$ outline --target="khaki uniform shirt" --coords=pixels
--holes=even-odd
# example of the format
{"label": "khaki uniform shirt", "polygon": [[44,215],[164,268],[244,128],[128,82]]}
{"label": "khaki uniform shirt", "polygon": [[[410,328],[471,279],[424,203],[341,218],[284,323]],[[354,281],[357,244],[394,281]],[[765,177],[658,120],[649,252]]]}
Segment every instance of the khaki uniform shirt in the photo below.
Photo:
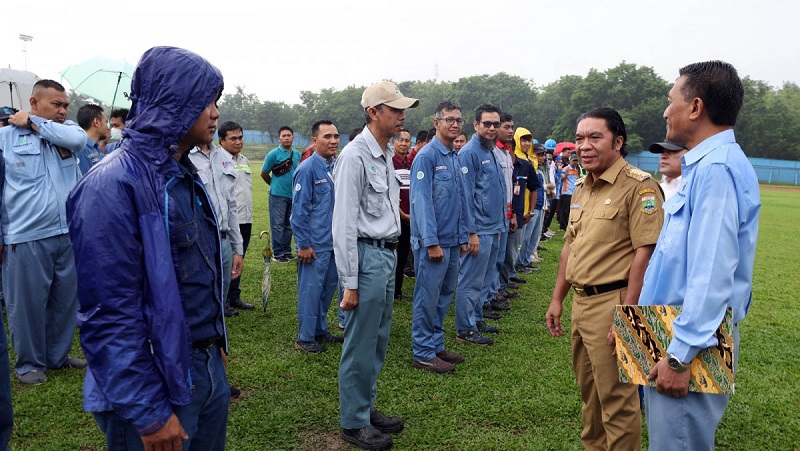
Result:
{"label": "khaki uniform shirt", "polygon": [[628,280],[635,249],[643,246],[655,244],[662,228],[664,217],[662,210],[663,196],[659,185],[645,172],[628,164],[621,156],[597,180],[590,174],[576,182],[576,189],[572,197],[566,239],[570,247],[565,276],[570,285],[581,287],[601,285]]}

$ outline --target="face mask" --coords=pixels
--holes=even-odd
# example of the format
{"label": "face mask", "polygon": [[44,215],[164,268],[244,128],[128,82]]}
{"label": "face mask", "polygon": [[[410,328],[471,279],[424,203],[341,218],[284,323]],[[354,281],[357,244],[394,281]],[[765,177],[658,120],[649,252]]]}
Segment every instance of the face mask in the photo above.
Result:
{"label": "face mask", "polygon": [[115,142],[120,140],[121,138],[121,130],[116,128],[111,128],[110,131],[110,135],[109,142]]}

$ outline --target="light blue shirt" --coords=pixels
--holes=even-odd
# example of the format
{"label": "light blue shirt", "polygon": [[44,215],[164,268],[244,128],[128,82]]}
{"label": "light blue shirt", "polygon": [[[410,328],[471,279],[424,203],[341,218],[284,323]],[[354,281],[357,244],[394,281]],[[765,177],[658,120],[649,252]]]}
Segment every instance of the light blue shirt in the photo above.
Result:
{"label": "light blue shirt", "polygon": [[26,127],[7,126],[0,129],[0,151],[3,157],[4,170],[0,171],[2,194],[0,198],[0,220],[3,243],[7,245],[42,239],[67,233],[66,200],[69,193],[81,177],[76,154],[84,148],[87,140],[85,131],[72,121],[66,121],[62,124],[30,114],[31,121],[38,126],[38,133]]}
{"label": "light blue shirt", "polygon": [[79,162],[79,166],[83,175],[84,175],[97,163],[104,157],[104,153],[98,144],[92,140],[87,138],[86,146],[77,155]]}
{"label": "light blue shirt", "polygon": [[667,214],[660,236],[644,278],[644,284],[639,300],[639,305],[683,305],[682,313],[674,321],[674,337],[667,351],[685,363],[691,361],[700,350],[718,344],[714,334],[721,323],[727,308],[732,308],[734,324],[740,322],[747,313],[751,302],[753,269],[758,227],[758,217],[761,205],[757,176],[752,166],[735,140],[733,130],[727,130],[708,138],[682,157],[682,180],[678,193],[665,202],[663,207]]}
{"label": "light blue shirt", "polygon": [[312,248],[316,252],[324,252],[333,250],[332,224],[335,201],[334,181],[332,176],[333,166],[315,152],[299,166],[293,175],[294,191],[291,215],[290,219],[296,245],[298,249]]}
{"label": "light blue shirt", "polygon": [[488,149],[482,146],[476,134],[460,151],[458,157],[464,175],[467,203],[471,216],[471,225],[475,228],[468,232],[483,235],[501,232],[508,229],[508,220],[506,216],[506,184],[503,169],[493,153],[493,147]]}

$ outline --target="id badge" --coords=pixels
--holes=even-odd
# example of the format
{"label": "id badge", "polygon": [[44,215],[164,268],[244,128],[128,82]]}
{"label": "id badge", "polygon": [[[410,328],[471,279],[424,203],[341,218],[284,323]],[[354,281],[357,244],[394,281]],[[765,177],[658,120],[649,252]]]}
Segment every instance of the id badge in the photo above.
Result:
{"label": "id badge", "polygon": [[521,188],[519,183],[515,183],[513,187],[513,195],[517,196],[520,195]]}

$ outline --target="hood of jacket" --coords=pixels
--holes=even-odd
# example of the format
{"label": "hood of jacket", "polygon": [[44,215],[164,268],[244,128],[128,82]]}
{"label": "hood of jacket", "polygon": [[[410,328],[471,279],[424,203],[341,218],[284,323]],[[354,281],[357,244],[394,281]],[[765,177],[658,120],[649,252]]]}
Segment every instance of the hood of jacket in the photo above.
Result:
{"label": "hood of jacket", "polygon": [[132,104],[125,127],[122,132],[123,138],[122,147],[160,166],[177,151],[177,145],[192,127],[203,110],[222,93],[223,79],[221,72],[202,57],[190,51],[174,47],[154,47],[144,53],[139,62],[132,78],[130,97]]}
{"label": "hood of jacket", "polygon": [[521,137],[526,135],[530,135],[533,140],[533,134],[527,129],[523,127],[518,127],[515,131],[514,135],[515,147],[515,153],[518,158],[522,158],[527,160],[533,164],[534,169],[538,169],[538,162],[533,151],[533,144],[527,154],[521,151]]}

